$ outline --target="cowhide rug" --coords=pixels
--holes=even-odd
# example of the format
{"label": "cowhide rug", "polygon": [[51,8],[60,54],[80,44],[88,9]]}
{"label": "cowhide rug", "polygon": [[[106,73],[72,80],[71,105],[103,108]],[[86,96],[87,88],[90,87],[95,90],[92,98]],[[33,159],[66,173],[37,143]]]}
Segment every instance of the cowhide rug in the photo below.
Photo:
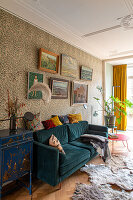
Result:
{"label": "cowhide rug", "polygon": [[[91,164],[89,165],[85,165],[85,167],[81,168],[81,172],[86,172],[89,176],[91,184],[92,185],[82,184],[81,183],[77,184],[75,192],[72,198],[74,200],[133,200],[133,156],[129,157],[121,156],[114,155],[106,164],[96,165]],[[119,190],[113,189],[112,186],[114,185],[118,186]]]}

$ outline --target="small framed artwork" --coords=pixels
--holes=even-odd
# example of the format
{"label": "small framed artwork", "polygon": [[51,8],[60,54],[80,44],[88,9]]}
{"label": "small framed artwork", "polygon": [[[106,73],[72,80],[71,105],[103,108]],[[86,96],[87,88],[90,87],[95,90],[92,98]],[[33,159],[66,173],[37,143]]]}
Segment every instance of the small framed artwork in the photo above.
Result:
{"label": "small framed artwork", "polygon": [[81,66],[80,77],[81,80],[92,80],[92,77],[93,69],[83,66]]}
{"label": "small framed artwork", "polygon": [[39,62],[38,69],[44,71],[52,73],[58,73],[59,61],[59,55],[56,54],[42,48],[40,48],[39,53]]}
{"label": "small framed artwork", "polygon": [[88,103],[88,85],[85,83],[84,83],[77,81],[73,81],[72,84],[72,92],[71,99],[72,97],[71,102],[72,105],[83,104],[81,105]]}
{"label": "small framed artwork", "polygon": [[[28,72],[28,91],[30,89],[32,85],[37,84],[35,83],[39,82],[43,83],[43,74],[40,73]],[[27,98],[30,99],[42,99],[42,92],[41,91],[37,91],[35,90],[33,91],[29,93],[28,92]]]}
{"label": "small framed artwork", "polygon": [[77,60],[71,57],[64,54],[62,54],[61,57],[61,75],[74,78],[79,78],[79,72]]}
{"label": "small framed artwork", "polygon": [[67,99],[68,97],[68,91],[69,81],[67,80],[55,78],[50,78],[50,86],[52,94],[52,97],[50,98],[55,99]]}

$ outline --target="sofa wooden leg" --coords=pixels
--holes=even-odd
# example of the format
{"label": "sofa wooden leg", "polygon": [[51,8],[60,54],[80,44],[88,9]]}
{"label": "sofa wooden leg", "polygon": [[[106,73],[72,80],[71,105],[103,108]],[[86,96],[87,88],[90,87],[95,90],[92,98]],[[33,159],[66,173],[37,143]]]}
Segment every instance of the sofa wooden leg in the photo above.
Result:
{"label": "sofa wooden leg", "polygon": [[58,189],[56,190],[60,190],[62,185],[61,182],[58,184]]}

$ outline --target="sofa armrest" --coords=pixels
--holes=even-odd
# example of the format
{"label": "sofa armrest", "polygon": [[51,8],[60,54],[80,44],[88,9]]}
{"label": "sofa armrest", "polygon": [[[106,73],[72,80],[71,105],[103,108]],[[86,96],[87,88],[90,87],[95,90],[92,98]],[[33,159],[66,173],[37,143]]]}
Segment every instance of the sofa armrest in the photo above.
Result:
{"label": "sofa armrest", "polygon": [[54,186],[58,184],[59,178],[59,150],[53,147],[40,143],[36,141],[35,140],[33,144],[34,146],[33,151],[34,157],[33,170],[36,176],[43,181],[45,181],[49,184]]}
{"label": "sofa armrest", "polygon": [[108,127],[104,126],[96,125],[93,124],[89,124],[89,129],[91,130],[98,131],[107,132],[108,134]]}
{"label": "sofa armrest", "polygon": [[106,132],[101,131],[87,130],[84,134],[98,135],[105,137],[109,138],[108,137],[108,133]]}

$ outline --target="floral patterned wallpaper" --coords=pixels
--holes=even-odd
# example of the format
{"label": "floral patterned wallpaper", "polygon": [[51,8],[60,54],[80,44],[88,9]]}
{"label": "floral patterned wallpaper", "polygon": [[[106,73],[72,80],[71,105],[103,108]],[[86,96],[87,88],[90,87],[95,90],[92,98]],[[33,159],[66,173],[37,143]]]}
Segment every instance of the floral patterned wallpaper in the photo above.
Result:
{"label": "floral patterned wallpaper", "polygon": [[[23,113],[30,111],[34,113],[41,112],[41,119],[44,120],[50,118],[52,114],[60,114],[77,113],[81,112],[83,119],[96,124],[102,124],[102,114],[97,117],[92,117],[92,112],[99,108],[93,97],[97,95],[96,85],[102,85],[102,61],[99,59],[71,45],[24,21],[18,18],[3,10],[0,10],[0,49],[1,47],[0,56],[0,119],[7,118],[7,112],[5,111],[7,100],[7,90],[8,88],[12,97],[18,97],[19,101],[25,103],[26,105],[23,109]],[[83,106],[70,106],[70,99],[71,83],[69,86],[69,92],[68,99],[52,99],[50,103],[44,104],[42,100],[35,100],[27,99],[28,76],[28,72],[38,72],[44,74],[44,81],[49,84],[49,78],[53,77],[66,79],[72,81],[72,78],[64,77],[60,75],[60,66],[59,69],[59,73],[57,74],[45,73],[37,68],[38,64],[39,54],[38,56],[39,48],[43,48],[60,55],[61,54],[65,54],[75,58],[78,62],[79,67],[82,65],[90,67],[93,69],[93,74],[92,81],[88,81],[88,105],[87,109],[84,109]],[[0,128],[9,128],[9,122],[0,124]],[[79,80],[79,73],[78,76],[76,80]]]}

